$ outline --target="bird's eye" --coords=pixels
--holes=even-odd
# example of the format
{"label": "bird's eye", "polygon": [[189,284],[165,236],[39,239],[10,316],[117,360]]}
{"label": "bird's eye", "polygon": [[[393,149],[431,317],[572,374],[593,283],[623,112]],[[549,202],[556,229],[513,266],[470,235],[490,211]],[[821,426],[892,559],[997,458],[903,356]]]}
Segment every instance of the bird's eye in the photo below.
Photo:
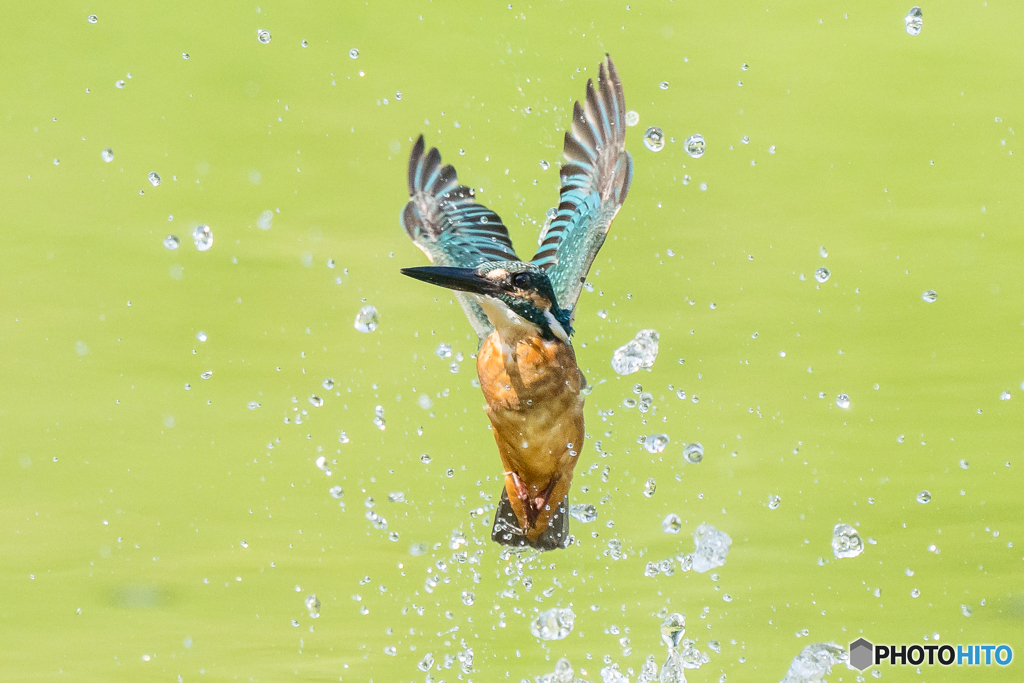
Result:
{"label": "bird's eye", "polygon": [[526,273],[517,273],[513,278],[513,282],[514,286],[520,289],[526,289],[530,287],[531,280],[530,276]]}

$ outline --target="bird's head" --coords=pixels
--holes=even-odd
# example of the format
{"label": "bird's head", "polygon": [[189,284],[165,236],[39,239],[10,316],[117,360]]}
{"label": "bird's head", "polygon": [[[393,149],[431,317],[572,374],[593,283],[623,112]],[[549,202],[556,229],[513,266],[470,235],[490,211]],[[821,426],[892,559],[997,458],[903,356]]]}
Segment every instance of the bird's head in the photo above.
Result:
{"label": "bird's head", "polygon": [[552,285],[545,271],[530,263],[521,261],[500,261],[485,263],[475,268],[460,268],[433,266],[402,268],[401,273],[432,284],[477,295],[484,310],[493,325],[501,332],[512,326],[527,324],[537,328],[545,339],[559,339],[567,342],[571,333],[571,310],[559,308]]}

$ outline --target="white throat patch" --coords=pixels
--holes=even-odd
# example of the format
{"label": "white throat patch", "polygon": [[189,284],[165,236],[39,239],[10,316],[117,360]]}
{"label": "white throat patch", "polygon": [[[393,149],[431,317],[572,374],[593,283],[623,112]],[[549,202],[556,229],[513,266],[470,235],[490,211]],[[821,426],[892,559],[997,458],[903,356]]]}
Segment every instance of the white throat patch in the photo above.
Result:
{"label": "white throat patch", "polygon": [[501,300],[487,295],[474,295],[493,326],[498,331],[500,336],[505,343],[510,343],[527,336],[535,336],[540,334],[540,328],[530,321],[523,318],[516,313]]}

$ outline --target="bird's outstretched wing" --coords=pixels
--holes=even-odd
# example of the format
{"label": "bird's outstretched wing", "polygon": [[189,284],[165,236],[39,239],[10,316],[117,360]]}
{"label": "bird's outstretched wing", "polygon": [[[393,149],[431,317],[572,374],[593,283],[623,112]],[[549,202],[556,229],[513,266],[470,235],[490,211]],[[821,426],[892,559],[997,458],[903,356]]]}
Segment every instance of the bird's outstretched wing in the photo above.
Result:
{"label": "bird's outstretched wing", "polygon": [[574,309],[586,276],[597,253],[604,241],[611,223],[626,197],[632,178],[632,160],[625,148],[625,106],[622,86],[612,60],[606,55],[605,62],[600,66],[596,89],[592,80],[587,81],[585,106],[575,102],[571,129],[565,133],[564,152],[567,162],[561,168],[560,204],[541,241],[541,246],[531,262],[546,270],[554,289],[558,305],[564,309]]}
{"label": "bird's outstretched wing", "polygon": [[[474,202],[474,191],[468,187],[459,185],[456,171],[452,165],[441,166],[441,155],[435,147],[424,155],[424,139],[422,134],[415,144],[410,157],[408,172],[408,186],[410,198],[401,215],[402,225],[413,241],[428,257],[433,265],[472,268],[487,262],[520,260],[513,249],[507,230],[498,215],[483,205]],[[485,314],[475,300],[460,292],[454,292],[481,341],[494,330]]]}

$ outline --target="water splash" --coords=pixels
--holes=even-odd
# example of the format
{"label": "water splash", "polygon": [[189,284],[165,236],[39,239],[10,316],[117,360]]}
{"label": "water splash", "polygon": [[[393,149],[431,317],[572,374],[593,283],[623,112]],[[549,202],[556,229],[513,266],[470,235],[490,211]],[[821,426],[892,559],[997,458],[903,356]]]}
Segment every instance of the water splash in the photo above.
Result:
{"label": "water splash", "polygon": [[840,559],[855,557],[861,554],[864,548],[863,543],[857,531],[851,525],[844,523],[839,523],[834,526],[833,537],[831,543],[835,557]]}
{"label": "water splash", "polygon": [[532,635],[546,641],[564,639],[570,634],[574,626],[575,615],[571,608],[553,608],[542,612],[530,623],[530,630]]}
{"label": "water splash", "polygon": [[695,550],[693,554],[692,565],[693,572],[703,573],[715,567],[724,566],[732,542],[731,538],[725,533],[708,524],[700,524],[694,532]]}
{"label": "water splash", "polygon": [[628,375],[636,372],[643,368],[651,368],[655,362],[658,352],[659,333],[652,329],[645,329],[637,333],[633,340],[620,347],[614,352],[612,360],[612,368],[618,375]]}

